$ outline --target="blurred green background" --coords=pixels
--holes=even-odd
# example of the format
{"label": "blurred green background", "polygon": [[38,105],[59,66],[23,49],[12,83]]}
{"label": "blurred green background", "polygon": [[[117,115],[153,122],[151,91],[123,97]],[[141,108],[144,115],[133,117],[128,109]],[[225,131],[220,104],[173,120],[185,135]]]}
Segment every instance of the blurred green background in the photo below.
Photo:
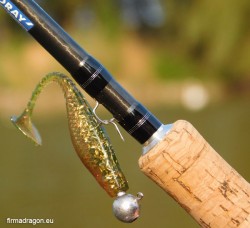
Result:
{"label": "blurred green background", "polygon": [[[250,179],[249,159],[250,113],[250,2],[246,0],[228,0],[214,1],[178,0],[160,1],[98,0],[88,1],[84,0],[58,1],[39,0],[39,3],[92,55],[102,62],[122,85],[141,102],[145,105],[164,123],[170,123],[180,119],[185,119],[191,122],[205,138],[246,180]],[[0,140],[1,144],[0,163],[0,227],[16,227],[20,225],[6,225],[6,218],[54,218],[54,225],[40,225],[46,227],[126,227],[198,227],[191,217],[165,193],[140,172],[137,164],[142,148],[138,143],[122,130],[127,143],[122,142],[112,126],[107,127],[121,166],[129,182],[131,193],[143,192],[145,196],[142,202],[141,218],[133,224],[122,224],[112,216],[112,200],[97,184],[80,162],[74,151],[70,141],[63,95],[57,86],[49,86],[38,101],[34,114],[34,120],[43,137],[43,147],[36,147],[16,130],[9,121],[9,117],[14,114],[18,115],[24,108],[36,84],[43,76],[52,71],[67,72],[9,17],[4,10],[0,9]],[[102,108],[99,112],[104,119],[111,116]],[[94,101],[84,93],[93,106]],[[25,228],[31,225],[21,225]]]}

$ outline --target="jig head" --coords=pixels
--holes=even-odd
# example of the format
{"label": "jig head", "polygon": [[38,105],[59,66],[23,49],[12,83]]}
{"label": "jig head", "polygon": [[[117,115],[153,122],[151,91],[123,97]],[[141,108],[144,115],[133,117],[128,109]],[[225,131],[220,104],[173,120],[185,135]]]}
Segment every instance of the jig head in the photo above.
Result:
{"label": "jig head", "polygon": [[[50,73],[42,79],[36,87],[23,113],[18,117],[13,116],[11,120],[16,127],[25,135],[38,145],[42,145],[42,141],[38,131],[32,122],[31,118],[36,101],[39,95],[47,84],[55,81],[62,88],[66,102],[66,106],[71,140],[75,150],[82,162],[95,178],[102,188],[112,197],[118,196],[114,203],[116,209],[117,207],[117,200],[122,195],[128,197],[121,202],[121,206],[127,199],[127,202],[131,202],[131,195],[123,193],[128,190],[128,183],[120,167],[114,151],[107,134],[101,124],[113,123],[117,129],[118,128],[112,119],[109,121],[103,121],[98,118],[95,112],[97,105],[94,112],[82,94],[77,88],[71,79],[60,73]],[[122,221],[128,222],[130,217],[130,222],[134,221],[138,216],[139,205],[138,203],[137,208],[136,216],[131,214],[131,210],[127,212],[127,216],[125,220],[121,219],[114,211],[115,216]],[[135,209],[135,204],[130,204],[133,209]],[[121,135],[119,131],[117,132]]]}

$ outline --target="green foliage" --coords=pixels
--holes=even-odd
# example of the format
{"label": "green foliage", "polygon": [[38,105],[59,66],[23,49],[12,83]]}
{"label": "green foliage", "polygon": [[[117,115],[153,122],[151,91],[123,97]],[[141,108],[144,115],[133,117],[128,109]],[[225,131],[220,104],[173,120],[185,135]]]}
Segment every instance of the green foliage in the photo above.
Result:
{"label": "green foliage", "polygon": [[250,55],[249,49],[250,47],[250,1],[246,0],[239,1],[233,0],[224,0],[218,1],[214,0],[200,1],[191,0],[189,1],[169,1],[169,10],[171,13],[169,16],[168,27],[174,33],[168,33],[168,39],[174,39],[174,45],[183,47],[181,52],[186,56],[201,65],[202,65],[203,69],[213,71],[214,76],[229,80],[233,77],[241,78],[244,77],[249,77]]}
{"label": "green foliage", "polygon": [[184,59],[185,60],[172,56],[166,54],[166,53],[163,53],[156,55],[154,61],[154,67],[157,74],[158,75],[163,79],[172,80],[181,80],[187,77],[188,76],[195,76],[195,67]]}

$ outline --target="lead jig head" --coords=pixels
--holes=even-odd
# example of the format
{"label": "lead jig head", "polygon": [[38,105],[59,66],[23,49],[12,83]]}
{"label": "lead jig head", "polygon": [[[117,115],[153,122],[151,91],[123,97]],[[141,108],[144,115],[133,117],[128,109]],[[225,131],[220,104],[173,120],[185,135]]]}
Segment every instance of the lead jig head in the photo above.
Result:
{"label": "lead jig head", "polygon": [[121,221],[127,223],[131,223],[137,219],[139,217],[140,213],[140,207],[139,202],[143,197],[143,193],[140,192],[136,194],[138,195],[136,196],[134,196],[130,194],[126,194],[125,192],[119,192],[117,197],[113,203],[113,212],[116,218]]}

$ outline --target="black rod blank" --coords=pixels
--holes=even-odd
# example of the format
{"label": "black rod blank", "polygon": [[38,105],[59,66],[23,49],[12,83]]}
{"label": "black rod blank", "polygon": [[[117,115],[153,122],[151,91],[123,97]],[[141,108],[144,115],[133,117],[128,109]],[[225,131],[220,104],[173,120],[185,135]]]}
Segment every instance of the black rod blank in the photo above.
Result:
{"label": "black rod blank", "polygon": [[94,98],[111,112],[114,117],[124,129],[138,141],[142,144],[146,142],[159,128],[162,125],[160,121],[141,104],[132,97],[122,86],[118,84],[107,70],[95,59],[86,52],[34,1],[30,0],[13,0],[11,1],[6,1],[18,8],[27,18],[33,24],[30,29],[26,29],[65,69],[70,73],[75,80],[88,94]]}

